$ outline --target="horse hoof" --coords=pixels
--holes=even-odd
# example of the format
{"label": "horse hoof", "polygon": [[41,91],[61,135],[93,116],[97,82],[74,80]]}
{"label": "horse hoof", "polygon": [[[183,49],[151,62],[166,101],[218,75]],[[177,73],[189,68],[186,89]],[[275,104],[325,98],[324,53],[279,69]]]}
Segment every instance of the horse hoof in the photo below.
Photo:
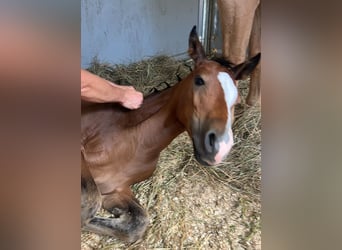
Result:
{"label": "horse hoof", "polygon": [[122,215],[128,211],[122,210],[124,209],[117,208],[113,207],[115,208],[111,208],[113,209],[110,211],[112,215],[112,217],[117,218],[118,218]]}
{"label": "horse hoof", "polygon": [[149,222],[149,221],[148,217],[139,217],[141,218],[137,218],[137,219],[133,224],[132,222],[130,233],[129,233],[127,241],[131,244],[134,243],[136,243],[143,240],[143,237],[147,229]]}

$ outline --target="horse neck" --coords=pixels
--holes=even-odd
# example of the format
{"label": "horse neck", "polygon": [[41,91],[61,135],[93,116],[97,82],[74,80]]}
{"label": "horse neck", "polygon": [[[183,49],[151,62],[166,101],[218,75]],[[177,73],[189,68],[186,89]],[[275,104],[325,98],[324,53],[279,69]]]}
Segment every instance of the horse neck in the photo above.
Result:
{"label": "horse neck", "polygon": [[[179,119],[178,115],[179,101],[182,97],[181,93],[181,89],[182,81],[170,89],[169,90],[164,97],[167,100],[159,110],[149,118],[141,124],[141,128],[143,132],[143,137],[142,142],[145,147],[150,150],[162,151],[165,147],[171,143],[171,141],[181,133],[185,131],[185,127]],[[159,102],[156,98],[155,102]]]}

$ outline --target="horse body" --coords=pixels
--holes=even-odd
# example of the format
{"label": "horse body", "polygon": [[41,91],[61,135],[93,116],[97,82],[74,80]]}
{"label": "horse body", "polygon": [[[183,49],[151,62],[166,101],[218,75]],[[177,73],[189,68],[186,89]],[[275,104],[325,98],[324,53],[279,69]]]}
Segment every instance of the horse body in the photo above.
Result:
{"label": "horse body", "polygon": [[[233,69],[229,70],[216,62],[207,60],[194,28],[190,34],[189,41],[189,53],[196,63],[195,69],[184,79],[171,88],[147,97],[139,110],[128,110],[115,104],[98,104],[82,107],[81,126],[81,143],[82,165],[81,177],[82,197],[82,228],[93,232],[115,236],[127,241],[132,242],[142,237],[148,223],[146,212],[135,198],[130,188],[132,184],[142,181],[150,177],[155,169],[161,151],[177,136],[184,131],[187,131],[193,142],[196,160],[205,165],[213,165],[221,162],[228,153],[233,143],[233,138],[231,127],[233,120],[234,105],[237,99],[237,91],[234,79],[253,70],[259,59],[240,65]],[[100,205],[114,215],[111,219],[94,216]]]}
{"label": "horse body", "polygon": [[[82,130],[89,131],[84,133],[84,149],[83,153],[88,163],[90,170],[99,189],[102,194],[108,194],[124,187],[129,187],[133,184],[146,179],[151,176],[154,170],[161,151],[180,133],[184,131],[181,124],[171,114],[175,113],[169,110],[175,109],[173,101],[168,102],[174,91],[168,91],[146,98],[143,105],[139,110],[130,111],[112,104],[102,104],[110,108],[105,109],[97,104],[96,111],[91,112],[91,120],[85,115],[82,122],[83,126]],[[98,117],[93,114],[98,112]],[[151,111],[152,106],[154,110]]]}

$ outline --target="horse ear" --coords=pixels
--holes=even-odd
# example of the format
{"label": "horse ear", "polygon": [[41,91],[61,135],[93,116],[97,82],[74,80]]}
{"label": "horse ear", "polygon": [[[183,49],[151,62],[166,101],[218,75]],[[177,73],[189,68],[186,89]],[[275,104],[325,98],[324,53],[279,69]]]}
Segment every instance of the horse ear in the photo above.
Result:
{"label": "horse ear", "polygon": [[189,36],[189,46],[188,53],[190,57],[194,60],[196,64],[205,59],[206,58],[204,49],[203,49],[202,45],[199,40],[196,30],[196,24],[192,29]]}
{"label": "horse ear", "polygon": [[234,72],[234,76],[236,80],[239,80],[244,79],[253,71],[260,61],[261,53],[258,53],[257,55],[251,58],[245,62],[240,64],[233,67],[232,70]]}

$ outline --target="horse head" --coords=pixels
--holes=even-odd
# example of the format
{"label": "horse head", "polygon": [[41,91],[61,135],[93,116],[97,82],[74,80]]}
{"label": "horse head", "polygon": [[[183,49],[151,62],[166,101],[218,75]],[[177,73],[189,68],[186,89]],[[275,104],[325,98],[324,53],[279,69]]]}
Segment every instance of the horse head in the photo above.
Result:
{"label": "horse head", "polygon": [[188,53],[195,63],[195,67],[191,74],[182,82],[188,86],[183,89],[182,98],[188,100],[179,102],[181,106],[178,110],[178,116],[192,139],[194,148],[195,156],[198,162],[204,165],[214,165],[223,161],[231,149],[234,143],[232,129],[232,124],[234,120],[234,106],[237,102],[238,97],[237,80],[242,79],[249,75],[257,65],[260,59],[260,53],[254,57],[239,65],[234,65],[207,59],[204,50],[196,32],[196,26],[194,26],[189,37],[189,48]]}

